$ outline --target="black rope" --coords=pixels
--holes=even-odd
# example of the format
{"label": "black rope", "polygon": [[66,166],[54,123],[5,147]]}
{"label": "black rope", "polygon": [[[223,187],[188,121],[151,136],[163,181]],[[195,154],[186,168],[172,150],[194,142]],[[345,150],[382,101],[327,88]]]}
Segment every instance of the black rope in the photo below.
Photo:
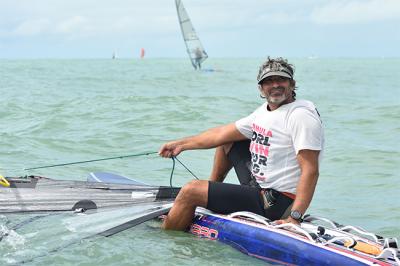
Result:
{"label": "black rope", "polygon": [[[65,163],[49,165],[36,167],[26,168],[23,170],[32,170],[48,168],[63,166],[79,164],[108,160],[121,159],[131,157],[144,156],[158,153],[156,152],[144,152],[146,153],[141,153],[128,155],[111,157],[95,159],[90,160],[80,161]],[[199,178],[183,163],[175,156],[172,157],[173,163],[170,178],[170,186],[173,187],[172,185],[172,181],[176,163],[175,164],[175,160],[177,160],[195,179],[199,180]]]}
{"label": "black rope", "polygon": [[109,157],[105,158],[95,159],[90,160],[73,162],[65,163],[50,165],[36,167],[26,168],[23,170],[31,170],[47,168],[63,166],[78,164],[88,163],[93,162],[109,160],[117,159],[121,159],[131,157],[143,156],[148,155],[155,154],[159,152],[146,152],[144,153],[134,154],[121,156]]}
{"label": "black rope", "polygon": [[176,163],[175,164],[175,160],[176,160],[196,179],[199,180],[199,178],[184,164],[175,156],[171,157],[171,158],[173,162],[173,164],[170,177],[170,187],[173,187],[172,182],[174,172]]}
{"label": "black rope", "polygon": [[172,183],[173,173],[174,175],[175,163],[175,157],[170,158],[172,159],[173,163],[173,164],[170,177],[170,187],[172,188],[173,187]]}
{"label": "black rope", "polygon": [[176,157],[175,158],[188,172],[194,177],[198,180],[200,179],[187,167]]}

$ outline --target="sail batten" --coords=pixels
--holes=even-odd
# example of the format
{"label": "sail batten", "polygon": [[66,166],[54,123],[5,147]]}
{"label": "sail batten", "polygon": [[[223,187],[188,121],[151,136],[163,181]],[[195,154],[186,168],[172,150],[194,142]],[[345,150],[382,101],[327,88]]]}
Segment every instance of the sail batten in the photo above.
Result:
{"label": "sail batten", "polygon": [[192,64],[195,69],[200,69],[201,63],[205,61],[208,57],[207,53],[206,53],[200,40],[197,35],[189,17],[185,9],[181,0],[175,0],[176,7],[180,26],[184,42],[187,49],[188,54]]}

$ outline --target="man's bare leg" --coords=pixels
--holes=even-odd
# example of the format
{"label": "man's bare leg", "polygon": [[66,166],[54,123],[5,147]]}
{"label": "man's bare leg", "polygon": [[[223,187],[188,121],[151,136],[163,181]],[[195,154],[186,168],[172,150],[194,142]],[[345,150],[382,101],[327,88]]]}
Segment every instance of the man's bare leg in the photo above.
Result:
{"label": "man's bare leg", "polygon": [[208,181],[204,180],[193,180],[187,184],[181,189],[176,198],[172,208],[163,223],[162,228],[169,230],[178,230],[185,231],[191,223],[193,219],[196,207],[207,207],[208,195]]}
{"label": "man's bare leg", "polygon": [[214,157],[214,161],[213,166],[209,180],[211,181],[218,182],[223,182],[226,176],[232,167],[232,165],[230,161],[229,160],[227,155],[232,146],[232,143],[230,143],[225,145],[217,147],[216,150]]}
{"label": "man's bare leg", "polygon": [[[208,181],[202,180],[193,180],[187,184],[181,189],[176,198],[173,206],[163,223],[162,228],[169,230],[186,230],[191,223],[193,219],[196,207],[207,207],[208,195]],[[212,172],[211,171],[210,181],[223,182],[227,174],[232,167],[232,165],[228,159],[227,154],[232,146],[232,143],[230,143],[216,148]]]}

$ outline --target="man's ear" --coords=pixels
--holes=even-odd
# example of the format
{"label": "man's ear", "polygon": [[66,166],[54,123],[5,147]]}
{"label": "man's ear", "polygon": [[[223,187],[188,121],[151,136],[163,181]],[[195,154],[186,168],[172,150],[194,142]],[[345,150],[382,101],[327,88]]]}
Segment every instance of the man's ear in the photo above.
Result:
{"label": "man's ear", "polygon": [[290,85],[294,90],[296,86],[296,82],[293,78],[290,82]]}
{"label": "man's ear", "polygon": [[258,88],[260,92],[260,97],[262,98],[266,98],[263,91],[262,92],[262,87],[259,83]]}

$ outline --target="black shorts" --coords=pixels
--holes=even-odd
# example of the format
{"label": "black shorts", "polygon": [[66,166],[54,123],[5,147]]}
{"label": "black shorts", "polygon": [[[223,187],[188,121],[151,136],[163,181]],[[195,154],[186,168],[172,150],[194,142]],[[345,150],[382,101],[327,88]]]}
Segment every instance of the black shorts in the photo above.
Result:
{"label": "black shorts", "polygon": [[219,213],[223,214],[227,214],[239,211],[248,211],[264,216],[264,204],[260,188],[226,183],[214,182],[209,181],[207,209]]}
{"label": "black shorts", "polygon": [[[293,199],[281,193],[274,190],[268,190],[264,191],[257,187],[248,186],[225,183],[215,182],[209,181],[207,209],[217,213],[226,214],[241,211],[248,211],[265,217],[273,221],[278,219],[285,218],[289,215]],[[266,207],[264,197],[265,193],[274,193],[274,200],[271,205]]]}
{"label": "black shorts", "polygon": [[[225,214],[240,211],[247,211],[264,216],[271,220],[286,218],[289,213],[293,200],[289,197],[277,191],[268,189],[264,191],[260,188],[251,174],[250,168],[251,164],[251,156],[249,150],[250,141],[247,140],[239,142],[235,142],[227,155],[234,168],[241,185],[215,182],[209,182],[207,209],[218,213]],[[265,204],[266,198],[270,200],[269,204]],[[267,194],[267,197],[262,196]]]}
{"label": "black shorts", "polygon": [[241,185],[259,186],[258,184],[252,176],[251,171],[251,154],[249,150],[250,140],[244,140],[242,141],[234,142],[230,150],[227,155],[228,158],[235,170],[237,176]]}

